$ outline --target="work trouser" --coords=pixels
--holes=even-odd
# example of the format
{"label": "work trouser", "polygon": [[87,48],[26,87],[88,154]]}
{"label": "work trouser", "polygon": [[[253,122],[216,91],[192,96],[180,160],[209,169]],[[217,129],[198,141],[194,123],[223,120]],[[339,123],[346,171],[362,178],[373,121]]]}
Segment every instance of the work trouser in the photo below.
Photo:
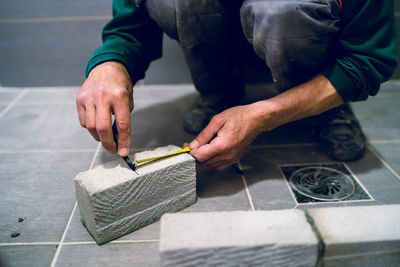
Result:
{"label": "work trouser", "polygon": [[[181,46],[190,70],[195,87],[203,96],[218,99],[222,97],[233,105],[243,92],[244,87],[240,70],[246,47],[250,47],[258,57],[264,60],[266,64],[271,71],[274,85],[279,91],[283,91],[311,79],[337,54],[337,36],[339,31],[340,15],[340,8],[338,0],[163,0],[145,0],[140,4],[145,4],[150,16],[168,36],[178,41]],[[246,44],[246,39],[250,45]]]}

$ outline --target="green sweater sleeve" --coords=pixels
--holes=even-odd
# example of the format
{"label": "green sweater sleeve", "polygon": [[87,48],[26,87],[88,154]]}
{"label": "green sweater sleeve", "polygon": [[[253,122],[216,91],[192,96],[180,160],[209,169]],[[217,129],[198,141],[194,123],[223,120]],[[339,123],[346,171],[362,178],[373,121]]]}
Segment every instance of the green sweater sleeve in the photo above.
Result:
{"label": "green sweater sleeve", "polygon": [[390,78],[397,64],[398,54],[397,56],[398,40],[394,12],[394,0],[348,0],[343,2],[342,27],[343,27],[339,35],[339,47],[335,58],[327,67],[322,70],[321,74],[328,78],[345,102],[352,101],[361,101],[367,99],[369,95],[376,95],[380,88],[380,84]]}
{"label": "green sweater sleeve", "polygon": [[127,69],[131,77],[133,83],[143,78],[148,67],[151,61],[161,57],[162,45],[162,32],[154,21],[150,19],[147,12],[143,6],[136,6],[135,0],[113,0],[113,19],[107,23],[102,32],[103,45],[95,50],[89,60],[86,70],[86,77],[89,73],[96,65],[106,61],[116,61],[122,63]]}

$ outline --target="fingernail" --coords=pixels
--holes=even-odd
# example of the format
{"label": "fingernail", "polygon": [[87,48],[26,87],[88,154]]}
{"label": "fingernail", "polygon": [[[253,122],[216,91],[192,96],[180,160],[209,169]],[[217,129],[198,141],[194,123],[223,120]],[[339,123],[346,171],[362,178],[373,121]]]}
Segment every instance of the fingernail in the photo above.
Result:
{"label": "fingernail", "polygon": [[125,148],[120,148],[119,150],[119,154],[122,156],[127,156],[128,154],[128,150]]}
{"label": "fingernail", "polygon": [[193,149],[197,149],[199,146],[199,144],[197,140],[193,140],[190,144],[190,148]]}

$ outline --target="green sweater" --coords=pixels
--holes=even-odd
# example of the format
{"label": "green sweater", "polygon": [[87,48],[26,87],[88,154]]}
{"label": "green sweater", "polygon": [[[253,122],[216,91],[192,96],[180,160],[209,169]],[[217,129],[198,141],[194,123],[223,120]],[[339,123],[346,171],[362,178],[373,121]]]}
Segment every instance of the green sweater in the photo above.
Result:
{"label": "green sweater", "polygon": [[[343,0],[342,26],[339,35],[339,42],[334,60],[321,70],[321,74],[328,78],[345,102],[366,100],[369,95],[376,95],[380,88],[380,84],[390,78],[397,64],[398,54],[397,56],[398,41],[394,11],[394,0]],[[103,45],[94,51],[87,65],[86,76],[97,65],[106,61],[118,61],[126,67],[134,83],[143,77],[151,61],[161,57],[162,45],[162,32],[154,21],[150,19],[143,5],[137,7],[134,0],[113,0],[113,19],[103,28]]]}

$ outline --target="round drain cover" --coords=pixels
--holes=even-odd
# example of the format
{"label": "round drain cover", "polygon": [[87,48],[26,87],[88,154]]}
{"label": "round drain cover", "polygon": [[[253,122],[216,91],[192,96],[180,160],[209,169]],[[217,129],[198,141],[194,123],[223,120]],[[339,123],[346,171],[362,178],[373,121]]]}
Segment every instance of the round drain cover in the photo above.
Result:
{"label": "round drain cover", "polygon": [[353,180],[347,175],[335,169],[324,167],[304,167],[292,173],[289,181],[293,188],[299,193],[313,199],[328,201],[338,201],[349,197],[355,192],[355,185]]}

